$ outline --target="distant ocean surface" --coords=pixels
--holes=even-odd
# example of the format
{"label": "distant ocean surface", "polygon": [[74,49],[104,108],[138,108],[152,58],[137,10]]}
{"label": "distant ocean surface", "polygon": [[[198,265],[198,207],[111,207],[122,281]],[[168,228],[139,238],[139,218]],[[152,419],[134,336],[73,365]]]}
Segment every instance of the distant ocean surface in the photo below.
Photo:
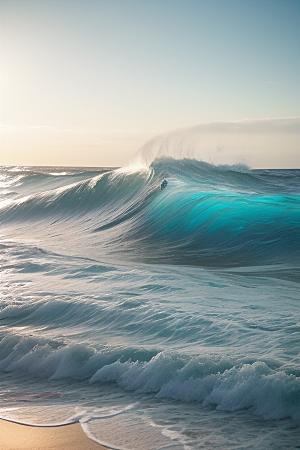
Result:
{"label": "distant ocean surface", "polygon": [[[300,207],[300,170],[251,170],[243,166],[216,166],[191,159],[162,158],[153,160],[147,169],[136,168],[0,167],[1,270],[0,315],[0,416],[30,424],[55,424],[80,420],[86,433],[94,439],[117,449],[142,450],[239,449],[278,450],[300,448]],[[160,187],[164,178],[169,182],[164,190]]]}

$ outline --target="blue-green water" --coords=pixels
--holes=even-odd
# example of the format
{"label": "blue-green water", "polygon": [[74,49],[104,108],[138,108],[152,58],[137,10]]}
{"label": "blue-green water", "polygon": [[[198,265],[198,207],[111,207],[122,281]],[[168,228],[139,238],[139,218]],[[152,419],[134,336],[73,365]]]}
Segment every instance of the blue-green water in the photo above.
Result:
{"label": "blue-green water", "polygon": [[[245,167],[212,165],[192,160],[154,160],[148,170],[136,171],[101,168],[66,168],[2,167],[1,172],[1,339],[0,343],[1,407],[0,415],[28,423],[57,423],[80,420],[87,434],[117,449],[292,449],[300,447],[300,388],[299,251],[300,245],[299,170],[251,170]],[[168,179],[168,186],[162,191],[160,186],[164,179]]]}

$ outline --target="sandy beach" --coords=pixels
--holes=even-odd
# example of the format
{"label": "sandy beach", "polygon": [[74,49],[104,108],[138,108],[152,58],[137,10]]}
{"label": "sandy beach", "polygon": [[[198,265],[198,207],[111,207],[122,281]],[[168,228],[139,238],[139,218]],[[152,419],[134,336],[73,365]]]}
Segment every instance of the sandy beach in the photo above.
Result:
{"label": "sandy beach", "polygon": [[87,437],[79,423],[64,426],[52,427],[39,427],[24,425],[3,420],[0,420],[0,449],[3,450],[81,450],[106,450],[108,448],[98,444]]}

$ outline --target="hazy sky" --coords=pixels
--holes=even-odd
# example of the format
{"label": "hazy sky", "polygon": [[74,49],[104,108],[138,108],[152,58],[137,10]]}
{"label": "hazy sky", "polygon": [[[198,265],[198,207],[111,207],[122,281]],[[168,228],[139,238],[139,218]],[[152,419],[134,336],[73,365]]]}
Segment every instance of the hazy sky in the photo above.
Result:
{"label": "hazy sky", "polygon": [[[156,135],[185,127],[194,129],[198,123],[197,146],[219,148],[254,167],[299,167],[300,161],[299,117],[300,77],[300,0],[0,0],[0,39],[1,75],[0,111],[1,133],[0,164],[35,165],[84,165],[88,166],[123,165],[147,141]],[[240,125],[243,119],[251,119],[251,129]],[[276,126],[283,117],[291,126]],[[264,119],[273,119],[272,126]]]}

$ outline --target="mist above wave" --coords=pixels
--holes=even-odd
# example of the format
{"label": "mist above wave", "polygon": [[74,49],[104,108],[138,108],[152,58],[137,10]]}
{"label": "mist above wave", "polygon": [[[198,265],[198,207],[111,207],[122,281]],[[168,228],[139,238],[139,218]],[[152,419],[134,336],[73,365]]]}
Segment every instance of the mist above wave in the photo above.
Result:
{"label": "mist above wave", "polygon": [[238,155],[236,151],[233,153],[230,145],[225,145],[215,139],[207,137],[194,128],[185,128],[169,133],[163,134],[152,139],[143,145],[130,161],[120,170],[127,171],[147,170],[157,160],[168,158],[176,160],[192,160],[205,162],[216,166],[220,165],[235,166],[236,170],[243,170],[248,169],[246,162],[242,155]]}
{"label": "mist above wave", "polygon": [[[299,117],[287,117],[289,118],[263,119],[247,119],[227,122],[225,121],[201,123],[196,125],[178,129],[171,132],[162,134],[148,141],[137,153],[126,167],[129,170],[136,170],[147,169],[155,159],[165,158],[184,159],[194,159],[216,165],[238,165],[249,166],[264,167],[269,158],[269,168],[280,164],[282,149],[289,142],[291,147],[297,146],[295,138],[299,133]],[[297,156],[294,149],[288,149],[288,154],[297,162]],[[273,153],[277,161],[270,158]],[[260,158],[261,153],[264,157]]]}

